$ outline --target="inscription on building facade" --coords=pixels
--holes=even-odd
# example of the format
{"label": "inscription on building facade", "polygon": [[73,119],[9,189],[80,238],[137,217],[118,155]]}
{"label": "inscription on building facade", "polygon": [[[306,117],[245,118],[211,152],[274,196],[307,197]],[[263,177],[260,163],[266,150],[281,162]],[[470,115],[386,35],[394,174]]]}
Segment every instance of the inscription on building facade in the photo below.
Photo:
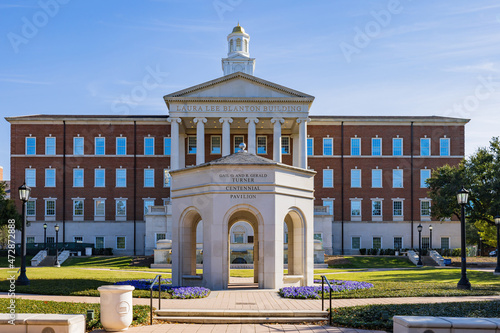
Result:
{"label": "inscription on building facade", "polygon": [[[229,173],[227,174],[219,174],[220,181],[226,181],[234,183],[255,183],[259,181],[265,181],[268,176],[267,174],[249,173],[248,174],[244,173]],[[229,192],[244,192],[261,191],[261,187],[257,185],[231,185],[225,187],[225,190]],[[258,194],[244,193],[239,193],[237,194],[230,194],[230,199],[256,199]]]}

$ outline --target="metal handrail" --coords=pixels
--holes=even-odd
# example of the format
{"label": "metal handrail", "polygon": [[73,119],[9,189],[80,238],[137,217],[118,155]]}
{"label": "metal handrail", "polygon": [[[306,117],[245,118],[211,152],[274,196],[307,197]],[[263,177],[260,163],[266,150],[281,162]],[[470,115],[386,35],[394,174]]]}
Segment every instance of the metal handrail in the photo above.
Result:
{"label": "metal handrail", "polygon": [[159,293],[158,298],[158,310],[161,310],[161,275],[157,275],[152,282],[149,289],[150,289],[150,325],[154,324],[153,323],[153,288],[156,282],[158,282],[158,289]]}
{"label": "metal handrail", "polygon": [[324,311],[324,282],[325,280],[329,288],[329,309],[328,313],[329,325],[332,326],[332,313],[331,315],[332,307],[332,287],[329,281],[326,277],[325,275],[321,275],[322,283],[322,311]]}

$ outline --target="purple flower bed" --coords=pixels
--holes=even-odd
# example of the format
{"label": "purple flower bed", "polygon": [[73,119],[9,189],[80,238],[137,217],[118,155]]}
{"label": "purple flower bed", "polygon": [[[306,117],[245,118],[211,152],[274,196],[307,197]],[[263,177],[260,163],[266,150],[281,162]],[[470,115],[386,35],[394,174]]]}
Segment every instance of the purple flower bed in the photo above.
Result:
{"label": "purple flower bed", "polygon": [[[161,290],[165,291],[170,294],[172,298],[190,299],[193,298],[202,298],[208,296],[211,290],[203,287],[173,287],[171,284],[172,282],[170,278],[165,279],[161,278],[161,283],[162,281]],[[116,282],[115,285],[130,285],[134,286],[138,290],[149,290],[151,284],[154,279],[141,279],[137,280],[131,280]],[[154,291],[158,291],[158,283],[153,288]]]}
{"label": "purple flower bed", "polygon": [[[280,289],[279,293],[281,297],[287,298],[306,299],[310,298],[315,299],[321,298],[321,286],[306,286],[304,287],[285,287]],[[334,280],[330,280],[330,284],[332,285],[332,292],[342,292],[351,290],[366,289],[372,288],[373,284],[365,282],[352,281]],[[325,293],[329,293],[330,289],[325,283],[324,290]],[[315,283],[321,283],[321,280],[314,280]]]}

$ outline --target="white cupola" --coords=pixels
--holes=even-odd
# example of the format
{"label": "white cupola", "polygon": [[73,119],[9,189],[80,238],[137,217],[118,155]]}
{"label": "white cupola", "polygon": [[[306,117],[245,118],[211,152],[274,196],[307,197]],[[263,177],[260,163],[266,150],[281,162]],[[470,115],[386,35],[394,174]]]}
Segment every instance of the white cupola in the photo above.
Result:
{"label": "white cupola", "polygon": [[228,75],[237,72],[243,72],[247,74],[253,75],[255,64],[255,59],[249,57],[249,43],[250,37],[238,23],[238,24],[228,36],[227,38],[228,44],[228,57],[222,59],[222,66],[224,75]]}

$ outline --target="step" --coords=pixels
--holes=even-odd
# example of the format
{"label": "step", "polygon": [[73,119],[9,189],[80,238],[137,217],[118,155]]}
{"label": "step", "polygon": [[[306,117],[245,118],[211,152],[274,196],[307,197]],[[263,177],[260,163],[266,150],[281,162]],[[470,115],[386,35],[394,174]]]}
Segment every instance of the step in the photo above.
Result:
{"label": "step", "polygon": [[234,317],[264,317],[269,318],[284,317],[288,318],[299,317],[305,317],[324,318],[328,315],[328,311],[312,310],[242,310],[223,310],[201,309],[164,309],[160,310],[156,310],[155,314],[160,317]]}
{"label": "step", "polygon": [[193,316],[187,317],[165,316],[160,316],[153,319],[175,323],[187,323],[210,324],[251,324],[274,323],[312,323],[326,321],[327,317],[211,317]]}

